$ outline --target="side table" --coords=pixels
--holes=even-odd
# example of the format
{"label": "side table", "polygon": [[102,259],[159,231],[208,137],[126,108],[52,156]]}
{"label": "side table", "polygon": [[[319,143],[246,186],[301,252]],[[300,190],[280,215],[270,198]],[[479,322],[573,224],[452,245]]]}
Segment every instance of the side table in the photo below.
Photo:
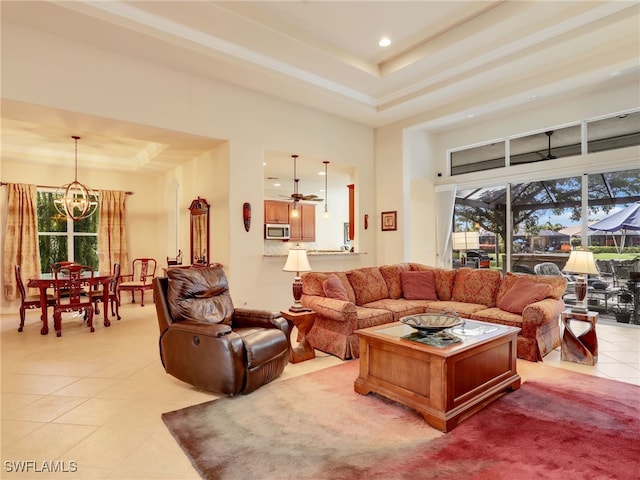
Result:
{"label": "side table", "polygon": [[[282,317],[286,319],[289,326],[288,337],[290,352],[290,363],[296,363],[315,358],[315,349],[310,345],[306,339],[307,334],[313,326],[315,319],[315,312],[292,312],[288,310],[281,310]],[[294,324],[298,330],[298,346],[292,347],[290,338]]]}
{"label": "side table", "polygon": [[[568,309],[562,312],[561,316],[564,327],[561,348],[561,360],[593,366],[597,362],[598,352],[598,345],[596,331],[595,327],[599,317],[598,312],[589,311],[585,313],[577,313]],[[570,321],[577,321],[586,322],[590,325],[586,331],[578,335],[571,329]]]}

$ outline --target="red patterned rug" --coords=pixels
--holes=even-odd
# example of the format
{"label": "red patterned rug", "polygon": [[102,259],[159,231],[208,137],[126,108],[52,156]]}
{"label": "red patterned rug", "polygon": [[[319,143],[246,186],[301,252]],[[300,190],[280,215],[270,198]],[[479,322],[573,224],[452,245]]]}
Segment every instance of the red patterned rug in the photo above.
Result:
{"label": "red patterned rug", "polygon": [[247,396],[228,397],[164,414],[162,418],[201,476],[206,479],[296,480],[413,479],[488,479],[637,480],[640,469],[640,387],[540,365],[520,389],[502,396],[446,434],[431,428],[413,411],[376,395],[361,396],[353,391],[353,382],[359,373],[357,360],[263,387]]}

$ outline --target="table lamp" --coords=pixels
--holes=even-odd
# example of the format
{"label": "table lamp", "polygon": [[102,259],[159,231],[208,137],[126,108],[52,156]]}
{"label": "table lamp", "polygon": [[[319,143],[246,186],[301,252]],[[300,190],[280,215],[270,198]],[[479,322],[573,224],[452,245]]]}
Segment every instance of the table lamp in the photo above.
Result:
{"label": "table lamp", "polygon": [[570,252],[570,256],[563,270],[565,272],[579,274],[578,280],[575,285],[576,301],[576,306],[571,310],[576,313],[587,313],[588,311],[585,300],[588,286],[586,277],[590,274],[598,276],[599,272],[595,264],[592,252],[584,249],[577,249]]}
{"label": "table lamp", "polygon": [[296,272],[296,276],[293,283],[293,290],[294,304],[288,309],[292,312],[300,312],[311,311],[311,309],[303,307],[300,301],[302,293],[302,283],[300,275],[300,272],[312,271],[307,256],[307,251],[299,246],[290,248],[287,260],[283,270],[289,272]]}

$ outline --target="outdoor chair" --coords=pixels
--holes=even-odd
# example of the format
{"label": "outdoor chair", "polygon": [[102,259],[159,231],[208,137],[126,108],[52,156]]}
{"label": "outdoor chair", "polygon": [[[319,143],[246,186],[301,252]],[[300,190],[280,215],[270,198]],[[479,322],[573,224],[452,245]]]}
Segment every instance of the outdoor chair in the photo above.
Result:
{"label": "outdoor chair", "polygon": [[[20,294],[21,302],[19,311],[20,317],[20,324],[18,329],[19,333],[23,331],[27,309],[41,309],[41,301],[39,295],[27,295],[21,274],[21,265],[15,265],[14,270],[17,287]],[[55,298],[53,295],[47,294],[47,306],[55,306]],[[42,314],[41,319],[42,321]]]}
{"label": "outdoor chair", "polygon": [[93,269],[88,266],[75,264],[60,267],[54,271],[56,298],[54,309],[54,325],[57,337],[61,337],[61,329],[62,313],[67,312],[78,312],[82,313],[85,321],[86,321],[91,332],[95,331],[93,324],[93,317],[94,311],[91,298],[84,290],[85,285],[90,282],[94,274]]}
{"label": "outdoor chair", "polygon": [[283,371],[289,360],[288,322],[277,313],[264,310],[234,308],[229,292],[226,276],[221,266],[208,267],[204,266],[170,269],[168,273],[169,278],[157,278],[153,280],[155,301],[160,333],[160,355],[163,366],[167,373],[200,389],[231,395],[249,393],[277,378]]}
{"label": "outdoor chair", "polygon": [[133,260],[130,274],[121,275],[121,281],[118,287],[119,298],[121,298],[120,292],[125,291],[131,292],[132,303],[135,303],[135,292],[139,291],[141,295],[141,307],[144,307],[144,294],[146,290],[153,290],[152,280],[155,276],[157,261],[152,258],[138,258]]}
{"label": "outdoor chair", "polygon": [[567,278],[567,285],[564,296],[569,295],[575,296],[575,278],[570,275],[564,274],[556,264],[552,262],[542,262],[534,266],[534,273],[537,275],[544,275],[561,276]]}

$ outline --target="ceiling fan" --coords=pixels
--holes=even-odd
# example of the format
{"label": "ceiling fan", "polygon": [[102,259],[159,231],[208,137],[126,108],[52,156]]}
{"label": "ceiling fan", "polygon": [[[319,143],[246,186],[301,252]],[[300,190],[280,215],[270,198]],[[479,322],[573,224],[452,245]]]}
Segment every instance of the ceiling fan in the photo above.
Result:
{"label": "ceiling fan", "polygon": [[548,131],[544,133],[546,134],[548,138],[548,151],[547,155],[542,159],[547,160],[555,159],[558,158],[551,153],[551,136],[553,135],[554,131]]}
{"label": "ceiling fan", "polygon": [[316,195],[306,195],[299,193],[298,188],[299,180],[300,180],[297,176],[296,162],[299,155],[295,154],[292,157],[294,161],[294,192],[289,196],[280,196],[287,198],[291,198],[295,204],[300,201],[309,201],[320,202],[324,200]]}

